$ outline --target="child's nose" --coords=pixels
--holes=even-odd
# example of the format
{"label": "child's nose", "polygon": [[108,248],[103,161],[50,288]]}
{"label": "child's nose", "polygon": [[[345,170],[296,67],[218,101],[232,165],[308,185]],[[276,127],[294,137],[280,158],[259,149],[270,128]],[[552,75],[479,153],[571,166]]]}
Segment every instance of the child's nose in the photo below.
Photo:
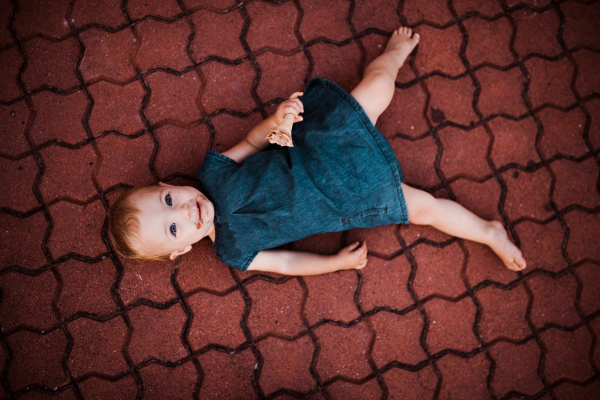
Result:
{"label": "child's nose", "polygon": [[182,214],[185,219],[191,219],[191,210],[189,204],[186,203],[182,205],[181,210]]}

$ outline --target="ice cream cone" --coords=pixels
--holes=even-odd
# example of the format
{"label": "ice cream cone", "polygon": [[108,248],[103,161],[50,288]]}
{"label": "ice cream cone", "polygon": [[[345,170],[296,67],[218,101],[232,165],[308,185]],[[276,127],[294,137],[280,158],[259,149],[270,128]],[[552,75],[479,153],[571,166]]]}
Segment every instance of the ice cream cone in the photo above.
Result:
{"label": "ice cream cone", "polygon": [[284,116],[282,123],[274,130],[270,131],[270,132],[265,139],[266,140],[273,144],[277,144],[281,146],[293,147],[292,136],[291,132],[295,117],[293,113],[289,113]]}

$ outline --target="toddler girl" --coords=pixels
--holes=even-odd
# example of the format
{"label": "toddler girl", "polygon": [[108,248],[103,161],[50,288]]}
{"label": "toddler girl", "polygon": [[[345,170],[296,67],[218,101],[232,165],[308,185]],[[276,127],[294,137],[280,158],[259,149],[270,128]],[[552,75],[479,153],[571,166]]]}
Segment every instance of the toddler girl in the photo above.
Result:
{"label": "toddler girl", "polygon": [[[280,245],[319,233],[347,230],[356,227],[367,228],[387,224],[409,223],[432,226],[448,234],[486,244],[498,255],[509,269],[517,271],[526,267],[520,251],[510,241],[501,223],[483,220],[453,201],[433,198],[429,193],[405,185],[400,167],[388,142],[374,125],[392,99],[397,72],[419,41],[419,35],[402,26],[392,34],[384,52],[366,67],[363,81],[349,94],[332,82],[319,78],[311,80],[303,93],[296,93],[280,104],[275,113],[252,129],[244,140],[222,154],[209,151],[197,175],[201,189],[162,184],[133,189],[123,194],[109,210],[109,235],[115,249],[125,257],[141,260],[173,259],[191,250],[192,245],[207,236],[213,241],[217,254],[225,264],[243,271],[258,270],[293,275],[314,275],[343,269],[362,268],[367,264],[367,245],[354,243],[332,256],[272,249]],[[264,138],[290,113],[294,115],[293,139],[294,147],[265,151],[269,145]]]}

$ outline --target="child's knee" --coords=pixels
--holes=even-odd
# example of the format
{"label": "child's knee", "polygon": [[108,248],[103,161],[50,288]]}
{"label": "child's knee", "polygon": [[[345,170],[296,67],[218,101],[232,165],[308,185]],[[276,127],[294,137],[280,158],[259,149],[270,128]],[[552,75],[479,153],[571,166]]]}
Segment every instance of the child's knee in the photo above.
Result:
{"label": "child's knee", "polygon": [[417,194],[413,198],[411,202],[407,202],[407,206],[409,213],[409,222],[418,225],[432,225],[436,219],[436,204],[437,200],[429,193],[419,190]]}

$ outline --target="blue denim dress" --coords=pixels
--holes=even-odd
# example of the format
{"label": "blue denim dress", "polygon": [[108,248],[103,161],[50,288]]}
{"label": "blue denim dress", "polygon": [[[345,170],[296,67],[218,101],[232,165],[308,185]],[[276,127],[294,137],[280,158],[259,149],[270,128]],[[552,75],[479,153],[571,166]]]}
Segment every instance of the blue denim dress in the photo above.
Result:
{"label": "blue denim dress", "polygon": [[292,134],[294,147],[268,150],[248,157],[242,165],[223,155],[210,150],[197,174],[201,190],[214,205],[216,238],[214,244],[217,254],[224,263],[245,272],[259,251],[275,247],[319,233],[342,231],[357,227],[367,228],[385,224],[408,223],[408,213],[400,182],[404,182],[400,166],[387,140],[373,124],[355,99],[336,84],[321,78],[316,78],[307,83],[302,100],[304,107],[304,120],[294,124]]}

